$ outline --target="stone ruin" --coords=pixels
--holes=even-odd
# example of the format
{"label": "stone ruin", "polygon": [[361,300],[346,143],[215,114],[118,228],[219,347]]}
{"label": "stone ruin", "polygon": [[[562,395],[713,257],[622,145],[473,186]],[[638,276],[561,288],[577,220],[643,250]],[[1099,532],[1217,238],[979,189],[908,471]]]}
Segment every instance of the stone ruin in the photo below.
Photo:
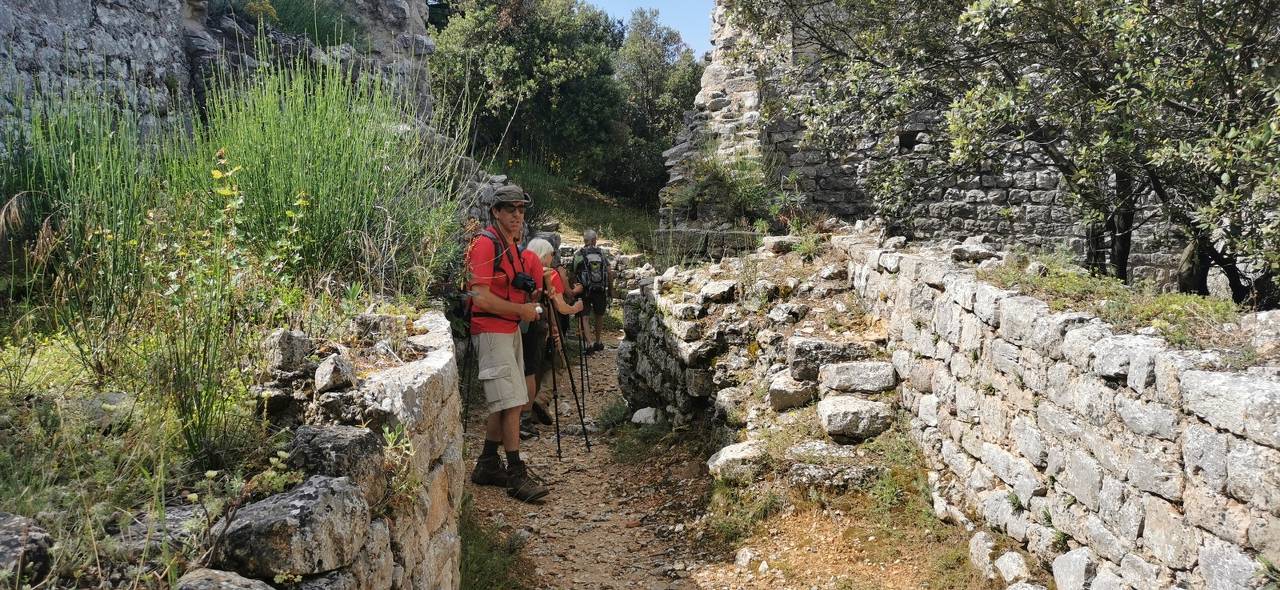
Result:
{"label": "stone ruin", "polygon": [[[690,271],[672,268],[626,296],[625,339],[618,351],[619,378],[630,405],[682,429],[708,417],[745,430],[745,441],[724,447],[708,463],[713,475],[742,482],[758,481],[772,468],[794,486],[848,488],[873,480],[875,466],[851,461],[858,444],[901,420],[925,456],[935,512],[942,520],[978,530],[970,544],[971,560],[990,577],[1020,590],[1033,590],[1026,561],[1051,573],[1058,589],[1263,588],[1263,560],[1280,561],[1280,371],[1273,354],[1280,342],[1280,312],[1249,313],[1233,328],[1273,365],[1233,368],[1221,350],[1178,350],[1151,331],[1128,335],[1086,313],[1052,311],[1045,302],[979,281],[974,266],[998,264],[1007,254],[980,243],[910,247],[900,237],[881,244],[875,229],[861,222],[825,236],[830,253],[822,263],[804,267],[786,253],[796,238],[770,238],[758,252]],[[770,430],[802,428],[796,420],[814,420],[826,436],[788,448],[781,466],[764,458]],[[1021,552],[994,554],[997,536],[1021,546]]]}
{"label": "stone ruin", "polygon": [[[303,474],[305,480],[291,489],[236,507],[212,524],[207,541],[213,549],[208,567],[187,572],[175,587],[181,590],[246,589],[268,590],[272,588],[366,590],[425,588],[458,588],[461,544],[458,527],[464,476],[461,407],[454,343],[448,321],[439,312],[430,312],[413,322],[402,316],[363,314],[353,320],[351,330],[378,360],[367,375],[358,378],[351,350],[330,345],[321,350],[302,332],[278,329],[262,342],[271,380],[258,388],[259,408],[275,425],[293,430],[286,466]],[[203,541],[195,536],[204,526],[205,514],[198,504],[167,506],[163,515],[139,514],[115,536],[119,559],[134,562]],[[0,513],[0,573],[19,572],[32,583],[48,576],[53,541],[34,519]],[[401,433],[390,449],[386,432]],[[399,353],[389,342],[404,341]],[[318,354],[322,359],[318,364],[307,359]]]}

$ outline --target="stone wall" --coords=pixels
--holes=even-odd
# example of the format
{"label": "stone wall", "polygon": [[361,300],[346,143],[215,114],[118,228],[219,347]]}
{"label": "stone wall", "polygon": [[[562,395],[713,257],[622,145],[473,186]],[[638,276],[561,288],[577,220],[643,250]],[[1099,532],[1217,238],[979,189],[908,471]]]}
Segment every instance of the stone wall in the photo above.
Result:
{"label": "stone wall", "polygon": [[[880,425],[888,404],[899,407],[927,460],[936,514],[948,521],[991,528],[1024,546],[1057,579],[1057,588],[1260,588],[1260,557],[1280,561],[1280,366],[1229,370],[1221,352],[1176,350],[1154,333],[1122,334],[1089,314],[1051,311],[1044,302],[979,281],[973,266],[952,259],[977,259],[978,245],[901,251],[880,246],[872,231],[829,236],[829,250],[824,261],[804,266],[782,256],[787,243],[774,239],[758,253],[695,269],[670,270],[627,296],[624,319],[626,338],[619,348],[619,380],[632,409],[651,407],[678,427],[712,416],[745,431],[746,445],[757,445],[770,429],[797,427],[795,410],[817,402],[817,418],[833,441],[849,442],[848,426]],[[1240,338],[1262,352],[1280,346],[1280,311],[1245,316],[1238,327]]]}
{"label": "stone wall", "polygon": [[[256,22],[226,14],[210,14],[208,0],[0,0],[0,131],[13,128],[16,122],[28,120],[31,93],[80,93],[92,97],[100,97],[138,112],[144,133],[179,119],[192,98],[202,98],[206,80],[215,67],[253,68],[258,36]],[[318,48],[306,39],[269,30],[265,36],[275,48],[290,54],[319,59],[336,59],[378,71],[415,99],[424,115],[432,106],[427,58],[436,48],[427,31],[427,4],[419,0],[360,0],[342,4],[359,30],[368,52],[358,52],[346,45],[335,49]],[[0,132],[0,154],[5,153],[4,134]]]}
{"label": "stone wall", "polygon": [[[448,322],[439,312],[430,312],[412,324],[418,335],[408,336],[408,346],[422,358],[378,371],[358,380],[336,353],[316,368],[315,399],[306,404],[307,423],[296,428],[288,465],[305,473],[306,481],[291,490],[244,506],[214,525],[214,532],[226,531],[211,564],[216,570],[191,571],[178,588],[198,589],[212,577],[239,576],[258,580],[268,588],[373,590],[458,588],[461,544],[457,525],[463,492],[462,422],[455,349]],[[382,339],[404,333],[405,317],[367,315],[356,319],[354,331]],[[306,342],[281,333],[270,341],[276,350],[292,349],[282,341]],[[393,445],[386,438],[386,432],[396,433],[400,440]],[[275,420],[284,415],[268,405],[268,412]]]}
{"label": "stone wall", "polygon": [[[770,65],[790,61],[795,50],[788,42],[769,47],[735,25],[723,2],[717,2],[713,14],[711,59],[702,77],[702,86],[675,146],[666,152],[669,181],[663,192],[662,232],[671,233],[686,252],[717,256],[751,250],[748,242],[699,251],[696,247],[703,234],[729,229],[728,221],[712,203],[685,204],[677,196],[693,173],[693,161],[706,156],[728,161],[739,158],[757,158],[766,166],[770,183],[799,194],[802,208],[851,220],[868,217],[877,210],[864,189],[864,181],[876,162],[870,158],[872,139],[830,151],[804,144],[805,121],[783,118],[777,105],[792,98],[777,96],[775,83],[781,73]],[[914,202],[897,216],[895,231],[914,237],[963,239],[978,234],[989,234],[1008,244],[1049,251],[1067,249],[1082,257],[1085,251],[1084,230],[1060,186],[1060,177],[1033,143],[1025,149],[1029,155],[1000,162],[999,170],[976,170],[913,196]],[[1132,276],[1168,284],[1184,243],[1148,201],[1138,213],[1130,262]],[[920,111],[901,122],[892,141],[901,159],[919,158],[936,151],[933,130],[942,123],[938,112]]]}
{"label": "stone wall", "polygon": [[98,0],[0,0],[0,128],[24,116],[16,110],[30,108],[22,99],[35,89],[57,93],[64,90],[84,91],[87,96],[107,97],[131,105],[145,114],[142,123],[148,129],[174,117],[189,80],[183,24],[189,10],[186,0],[141,0],[121,2]]}
{"label": "stone wall", "polygon": [[[889,345],[902,383],[899,402],[912,413],[912,428],[936,471],[936,509],[962,521],[967,513],[1019,541],[1059,571],[1078,566],[1082,582],[1096,588],[1254,588],[1258,555],[1280,560],[1280,381],[1273,367],[1237,372],[1222,371],[1220,355],[1210,351],[1179,351],[1152,335],[1116,334],[1109,325],[1082,313],[1052,312],[1044,302],[977,281],[972,271],[955,267],[939,255],[909,254],[850,246],[850,275],[859,294],[888,324]],[[1058,588],[1086,587],[1059,579]],[[1087,548],[1059,556],[1066,546]],[[1252,322],[1280,321],[1267,315]]]}

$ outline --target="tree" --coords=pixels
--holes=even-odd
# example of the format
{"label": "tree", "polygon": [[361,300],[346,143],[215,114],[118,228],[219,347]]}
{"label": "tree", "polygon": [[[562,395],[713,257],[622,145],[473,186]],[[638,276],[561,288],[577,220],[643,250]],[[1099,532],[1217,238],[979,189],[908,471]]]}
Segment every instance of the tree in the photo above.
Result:
{"label": "tree", "polygon": [[[1277,54],[1280,16],[1276,2],[1231,1],[1203,2],[1093,0],[1065,3],[1049,0],[978,0],[974,2],[876,1],[734,0],[733,12],[767,39],[794,38],[800,59],[785,60],[784,91],[809,98],[790,109],[808,122],[812,141],[832,148],[869,138],[878,140],[872,156],[882,162],[868,187],[882,207],[902,206],[905,195],[927,192],[965,169],[1042,156],[1063,175],[1069,195],[1086,223],[1090,266],[1126,278],[1128,250],[1139,199],[1153,194],[1165,216],[1182,230],[1189,244],[1181,284],[1185,290],[1205,292],[1208,263],[1223,269],[1237,301],[1270,308],[1280,303],[1274,279],[1278,268],[1276,134],[1280,129],[1277,76],[1264,56]],[[936,129],[937,153],[894,158],[895,129],[913,113],[937,109],[945,123]]]}

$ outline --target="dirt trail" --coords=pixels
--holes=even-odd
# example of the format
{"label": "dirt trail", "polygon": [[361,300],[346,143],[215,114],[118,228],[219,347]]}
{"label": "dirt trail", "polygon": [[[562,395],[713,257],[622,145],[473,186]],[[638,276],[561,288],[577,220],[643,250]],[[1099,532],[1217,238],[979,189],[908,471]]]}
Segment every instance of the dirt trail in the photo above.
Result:
{"label": "dirt trail", "polygon": [[[662,505],[670,503],[662,492],[663,486],[645,484],[656,465],[629,465],[615,462],[603,435],[591,437],[591,451],[587,452],[582,435],[562,435],[562,460],[557,460],[554,428],[545,426],[537,438],[523,441],[522,455],[533,470],[551,486],[551,493],[542,505],[527,505],[509,498],[503,489],[466,484],[474,497],[477,513],[498,525],[505,533],[528,537],[523,552],[535,566],[534,576],[539,588],[612,588],[679,589],[695,587],[670,574],[672,564],[680,561],[675,543],[656,534],[672,527],[662,519]],[[609,347],[588,357],[592,390],[586,401],[585,415],[590,419],[619,397],[615,360],[617,335],[605,337]],[[561,429],[580,432],[579,419],[561,371]],[[466,435],[471,453],[481,446],[482,436],[475,417]],[[678,466],[690,471],[688,463]]]}

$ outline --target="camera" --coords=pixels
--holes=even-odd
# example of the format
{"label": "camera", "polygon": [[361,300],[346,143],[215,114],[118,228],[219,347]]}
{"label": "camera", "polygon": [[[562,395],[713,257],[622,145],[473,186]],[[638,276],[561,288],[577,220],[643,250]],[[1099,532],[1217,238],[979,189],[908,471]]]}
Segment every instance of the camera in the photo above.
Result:
{"label": "camera", "polygon": [[537,288],[536,283],[533,277],[523,272],[517,272],[511,280],[511,286],[514,288],[532,295]]}

